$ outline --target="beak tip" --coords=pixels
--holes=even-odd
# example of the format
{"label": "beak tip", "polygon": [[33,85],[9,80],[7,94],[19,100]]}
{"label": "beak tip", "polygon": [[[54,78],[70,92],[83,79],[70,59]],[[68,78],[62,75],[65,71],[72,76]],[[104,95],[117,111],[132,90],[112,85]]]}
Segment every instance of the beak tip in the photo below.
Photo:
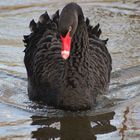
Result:
{"label": "beak tip", "polygon": [[70,51],[63,50],[61,53],[62,58],[66,60],[67,59],[68,59],[70,55]]}

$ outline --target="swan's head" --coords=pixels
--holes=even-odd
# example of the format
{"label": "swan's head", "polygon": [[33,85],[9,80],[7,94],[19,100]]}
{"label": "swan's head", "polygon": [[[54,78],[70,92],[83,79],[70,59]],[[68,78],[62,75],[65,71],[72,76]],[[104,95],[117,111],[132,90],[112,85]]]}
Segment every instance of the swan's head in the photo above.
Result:
{"label": "swan's head", "polygon": [[72,38],[76,31],[78,24],[79,16],[82,16],[83,18],[83,13],[81,7],[75,3],[71,3],[67,5],[66,5],[63,9],[60,16],[59,23],[59,29],[62,45],[61,54],[63,59],[65,59],[65,60],[69,58],[70,54],[71,46],[71,42]]}

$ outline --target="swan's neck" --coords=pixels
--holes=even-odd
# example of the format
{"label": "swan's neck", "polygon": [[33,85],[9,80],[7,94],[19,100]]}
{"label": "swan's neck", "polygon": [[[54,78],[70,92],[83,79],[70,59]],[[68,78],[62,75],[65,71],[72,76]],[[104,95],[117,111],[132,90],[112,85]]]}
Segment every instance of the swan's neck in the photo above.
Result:
{"label": "swan's neck", "polygon": [[72,39],[72,43],[71,46],[72,44],[71,48],[72,46],[71,54],[72,56],[77,54],[78,56],[79,54],[79,58],[81,54],[81,57],[85,57],[85,56],[88,51],[89,41],[88,37],[88,33],[86,25],[84,21],[80,22],[82,23],[79,23],[75,33]]}

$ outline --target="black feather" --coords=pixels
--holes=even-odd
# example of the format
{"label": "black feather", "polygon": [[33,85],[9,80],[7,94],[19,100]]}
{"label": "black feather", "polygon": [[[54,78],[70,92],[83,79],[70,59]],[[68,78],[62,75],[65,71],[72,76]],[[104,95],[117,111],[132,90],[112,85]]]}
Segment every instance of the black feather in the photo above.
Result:
{"label": "black feather", "polygon": [[45,24],[49,22],[50,20],[50,18],[47,12],[47,11],[39,17],[39,22],[43,24]]}
{"label": "black feather", "polygon": [[30,30],[31,32],[35,32],[37,29],[37,25],[34,20],[32,20],[29,25]]}
{"label": "black feather", "polygon": [[53,21],[58,25],[59,15],[59,10],[55,11],[57,12],[52,16]]}

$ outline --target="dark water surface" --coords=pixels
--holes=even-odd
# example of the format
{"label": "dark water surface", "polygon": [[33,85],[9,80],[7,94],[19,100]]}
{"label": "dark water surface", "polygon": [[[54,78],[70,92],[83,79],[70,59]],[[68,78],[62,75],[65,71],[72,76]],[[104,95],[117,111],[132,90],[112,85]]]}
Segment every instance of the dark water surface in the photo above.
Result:
{"label": "dark water surface", "polygon": [[99,21],[101,25],[103,33],[101,37],[103,39],[109,38],[108,47],[113,60],[113,68],[109,94],[105,97],[99,98],[97,106],[94,111],[80,112],[75,113],[58,110],[49,107],[38,105],[28,100],[26,86],[27,88],[26,73],[23,61],[24,52],[23,54],[24,47],[22,41],[22,36],[29,33],[28,24],[34,18],[37,22],[38,16],[48,9],[49,14],[53,14],[57,9],[61,9],[69,0],[64,1],[60,0],[16,0],[1,0],[0,3],[0,140],[28,140],[32,139],[43,140],[94,140],[140,140],[140,1],[132,0],[76,0],[81,5],[86,16],[88,16],[91,20],[92,25],[96,25]]}

